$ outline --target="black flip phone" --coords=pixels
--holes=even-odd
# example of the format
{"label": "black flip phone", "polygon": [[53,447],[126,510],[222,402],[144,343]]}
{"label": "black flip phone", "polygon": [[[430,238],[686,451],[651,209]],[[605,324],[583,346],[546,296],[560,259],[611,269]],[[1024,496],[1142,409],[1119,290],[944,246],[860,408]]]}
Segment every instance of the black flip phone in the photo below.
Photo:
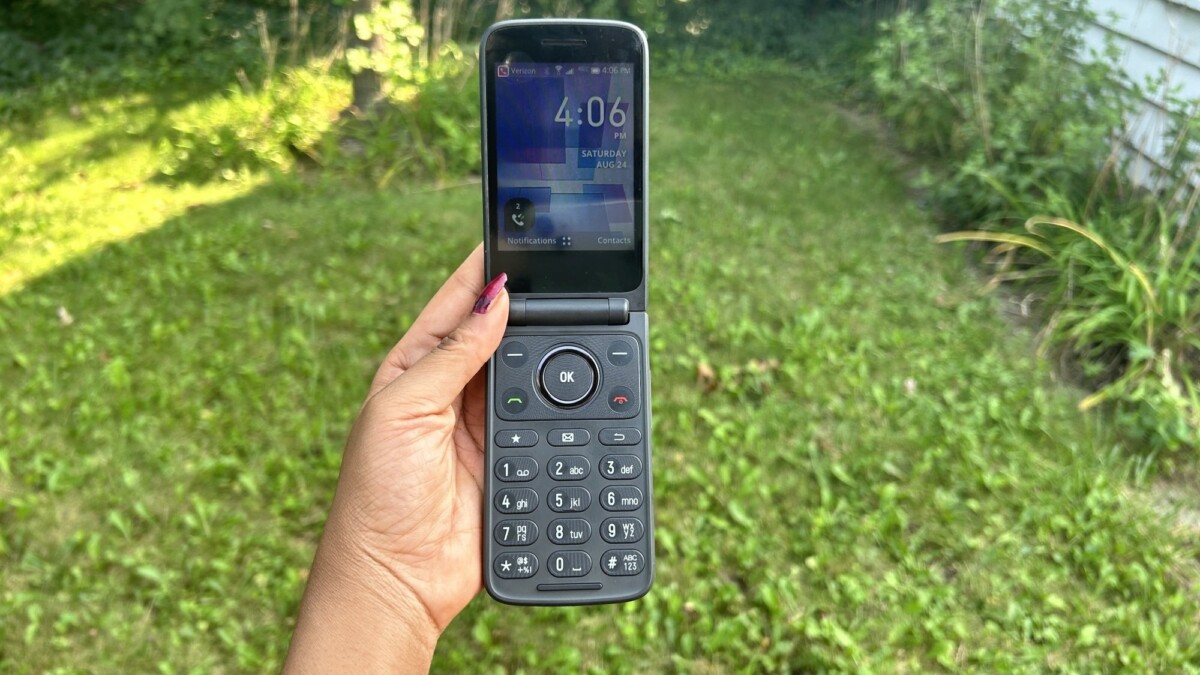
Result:
{"label": "black flip phone", "polygon": [[488,369],[483,573],[487,590],[496,599],[509,604],[570,605],[629,601],[644,596],[652,584],[654,565],[647,299],[648,52],[644,33],[630,23],[565,19],[498,22],[483,35],[480,56],[486,277],[507,273],[511,304],[507,332]]}

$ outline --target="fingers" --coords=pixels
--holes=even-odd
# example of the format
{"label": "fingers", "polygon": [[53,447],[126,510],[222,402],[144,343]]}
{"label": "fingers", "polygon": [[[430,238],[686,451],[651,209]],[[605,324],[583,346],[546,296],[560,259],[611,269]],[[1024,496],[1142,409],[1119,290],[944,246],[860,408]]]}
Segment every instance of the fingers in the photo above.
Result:
{"label": "fingers", "polygon": [[[496,350],[504,334],[508,313],[508,293],[502,289],[503,279],[497,278],[494,299],[484,309],[485,313],[470,312],[429,352],[380,391],[378,398],[387,408],[406,418],[436,414],[451,406]],[[493,288],[490,284],[485,297]]]}
{"label": "fingers", "polygon": [[484,286],[484,263],[483,247],[480,243],[447,280],[425,307],[406,333],[387,355],[374,377],[368,397],[373,396],[434,348],[457,327],[463,315],[469,311]]}

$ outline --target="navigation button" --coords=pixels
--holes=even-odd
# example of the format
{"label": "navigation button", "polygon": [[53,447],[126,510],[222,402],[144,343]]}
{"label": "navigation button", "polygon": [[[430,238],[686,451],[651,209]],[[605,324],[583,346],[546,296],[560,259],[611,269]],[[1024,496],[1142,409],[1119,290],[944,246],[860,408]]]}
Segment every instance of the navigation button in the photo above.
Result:
{"label": "navigation button", "polygon": [[562,407],[572,407],[583,404],[595,392],[597,375],[592,358],[580,349],[573,347],[563,347],[549,353],[540,368],[539,381],[542,391],[553,404]]}
{"label": "navigation button", "polygon": [[608,347],[606,354],[608,361],[613,365],[618,367],[627,365],[633,360],[636,353],[636,349],[630,341],[622,339],[613,341]]}
{"label": "navigation button", "polygon": [[498,351],[501,357],[503,364],[511,368],[518,368],[526,363],[529,357],[529,349],[524,343],[517,341],[503,343]]}

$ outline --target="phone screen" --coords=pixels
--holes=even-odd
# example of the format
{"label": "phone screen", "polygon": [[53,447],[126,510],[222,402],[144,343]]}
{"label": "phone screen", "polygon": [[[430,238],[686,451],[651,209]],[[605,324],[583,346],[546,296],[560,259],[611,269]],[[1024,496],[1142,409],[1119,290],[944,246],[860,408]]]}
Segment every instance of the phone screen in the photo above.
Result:
{"label": "phone screen", "polygon": [[500,225],[497,246],[502,250],[575,250],[579,251],[630,250],[634,248],[634,149],[633,111],[635,87],[634,63],[503,63],[495,65],[495,129],[497,188],[494,217]]}
{"label": "phone screen", "polygon": [[509,292],[535,294],[608,295],[627,293],[636,298],[645,280],[646,116],[646,53],[644,37],[632,27],[601,23],[549,21],[502,25],[485,36],[481,57],[483,93],[487,260],[489,273],[507,272]]}

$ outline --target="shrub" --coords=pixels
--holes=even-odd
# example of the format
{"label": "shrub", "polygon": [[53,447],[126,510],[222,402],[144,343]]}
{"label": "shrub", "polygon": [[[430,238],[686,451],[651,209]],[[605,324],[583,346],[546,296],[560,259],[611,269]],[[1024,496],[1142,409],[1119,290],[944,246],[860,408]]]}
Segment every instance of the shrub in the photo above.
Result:
{"label": "shrub", "polygon": [[232,178],[247,170],[291,171],[298,159],[340,173],[353,174],[382,186],[398,178],[446,179],[479,171],[479,112],[474,59],[448,44],[435,64],[422,70],[404,86],[391,88],[392,97],[372,113],[362,116],[338,115],[349,105],[349,84],[345,78],[314,67],[290,70],[254,91],[234,90],[219,98],[193,103],[170,117],[170,130],[162,145],[159,171],[177,180],[205,181],[220,177]]}
{"label": "shrub", "polygon": [[185,180],[203,181],[219,176],[228,178],[246,170],[267,169],[286,170],[292,167],[297,157],[306,156],[319,161],[319,144],[346,102],[349,89],[344,80],[311,68],[286,71],[281,77],[252,92],[237,90],[216,99],[194,103],[171,115],[169,132],[162,145],[160,170],[164,175]]}
{"label": "shrub", "polygon": [[1179,115],[1174,130],[1176,154],[1156,178],[1166,197],[1125,189],[1112,177],[1122,173],[1116,134],[1132,111],[1139,92],[1115,67],[1111,45],[1106,54],[1084,54],[1083,33],[1094,18],[1084,0],[1009,0],[973,3],[932,0],[925,12],[903,12],[885,26],[873,57],[873,82],[878,98],[904,145],[948,167],[924,178],[934,203],[947,220],[983,226],[938,237],[942,242],[970,240],[995,244],[985,262],[995,266],[993,283],[1017,281],[1041,301],[1045,319],[1044,346],[1064,352],[1082,380],[1096,390],[1079,404],[1084,410],[1105,402],[1113,404],[1119,426],[1157,450],[1200,446],[1200,305],[1200,270],[1194,209],[1200,194],[1192,185],[1194,115]]}
{"label": "shrub", "polygon": [[325,142],[327,167],[361,177],[381,186],[398,179],[427,178],[442,180],[478,172],[480,167],[479,128],[479,108],[476,60],[451,43],[443,46],[439,57],[431,66],[414,71],[414,76],[400,84],[393,84],[390,98],[371,113],[362,117],[343,119]]}
{"label": "shrub", "polygon": [[885,24],[873,56],[873,84],[884,112],[907,148],[949,163],[952,168],[925,181],[938,207],[949,219],[970,222],[997,217],[1007,209],[1005,193],[1035,203],[1051,190],[1082,203],[1111,147],[1111,138],[1133,106],[1134,96],[1107,55],[1086,53],[1082,35],[1094,17],[1085,0],[1003,0],[993,3],[964,3],[953,0],[932,0],[925,12],[907,11]]}
{"label": "shrub", "polygon": [[[1090,217],[1059,195],[1049,195],[1045,211],[1063,216],[1032,216],[1025,223],[1026,234],[966,230],[940,236],[939,241],[995,241],[992,256],[997,280],[1040,279],[1037,289],[1048,312],[1043,344],[1066,352],[1080,369],[1083,380],[1099,389],[1079,402],[1083,411],[1107,401],[1116,403],[1118,426],[1138,438],[1146,439],[1154,451],[1200,446],[1200,303],[1200,240],[1194,228],[1180,228],[1181,214],[1164,209],[1150,197],[1139,204],[1104,204]],[[1019,249],[1038,253],[1037,259],[1017,258]]]}

